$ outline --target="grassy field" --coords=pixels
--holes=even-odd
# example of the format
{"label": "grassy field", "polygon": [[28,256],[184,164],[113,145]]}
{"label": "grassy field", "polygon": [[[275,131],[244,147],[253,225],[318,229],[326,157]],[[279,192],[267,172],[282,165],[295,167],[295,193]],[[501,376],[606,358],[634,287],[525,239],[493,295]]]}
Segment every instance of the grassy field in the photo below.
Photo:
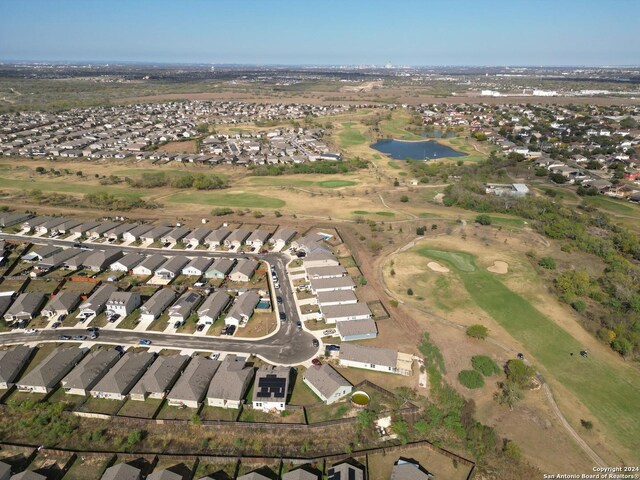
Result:
{"label": "grassy field", "polygon": [[286,203],[280,199],[252,193],[234,193],[212,192],[179,192],[171,195],[164,200],[168,203],[199,204],[204,205],[246,208],[282,208]]}
{"label": "grassy field", "polygon": [[408,131],[407,128],[410,124],[411,118],[407,111],[402,110],[393,113],[390,120],[382,120],[380,123],[380,129],[383,135],[391,138],[403,140],[425,140],[422,136]]}
{"label": "grassy field", "polygon": [[627,202],[625,202],[618,200],[609,199],[602,196],[597,196],[593,197],[588,197],[583,200],[588,205],[603,209],[619,215],[626,216],[632,215],[633,216],[640,216],[640,208]]}
{"label": "grassy field", "polygon": [[590,357],[585,359],[577,355],[570,357],[569,352],[577,353],[584,347],[558,325],[542,314],[525,299],[508,288],[492,274],[482,268],[477,267],[473,256],[467,253],[446,251],[424,248],[417,251],[420,255],[448,264],[460,277],[474,302],[504,327],[511,336],[525,345],[544,369],[560,383],[574,393],[609,432],[632,450],[640,451],[640,417],[638,413],[640,409],[640,373],[630,368],[624,370],[607,359]]}
{"label": "grassy field", "polygon": [[347,180],[334,179],[319,181],[308,180],[297,178],[294,175],[289,177],[251,177],[249,180],[252,184],[266,186],[300,187],[311,187],[315,186],[325,188],[337,188],[357,185],[358,182]]}
{"label": "grassy field", "polygon": [[342,148],[347,148],[363,144],[368,141],[367,137],[359,130],[355,128],[355,122],[346,122],[342,124],[342,128],[338,136],[341,149]]}
{"label": "grassy field", "polygon": [[325,180],[327,181],[322,181],[317,183],[318,186],[326,188],[338,188],[357,185],[357,182],[353,181],[343,180]]}
{"label": "grassy field", "polygon": [[356,210],[352,212],[355,215],[376,215],[386,217],[395,217],[395,213],[394,212],[384,211],[372,212],[361,210]]}
{"label": "grassy field", "polygon": [[105,187],[89,183],[79,183],[74,179],[65,183],[58,180],[50,181],[45,179],[39,180],[8,178],[0,177],[0,188],[5,188],[25,190],[40,190],[44,192],[66,193],[73,194],[84,194],[102,192],[110,193],[126,197],[139,198],[145,195],[146,191],[138,189],[134,190],[123,187],[113,186]]}

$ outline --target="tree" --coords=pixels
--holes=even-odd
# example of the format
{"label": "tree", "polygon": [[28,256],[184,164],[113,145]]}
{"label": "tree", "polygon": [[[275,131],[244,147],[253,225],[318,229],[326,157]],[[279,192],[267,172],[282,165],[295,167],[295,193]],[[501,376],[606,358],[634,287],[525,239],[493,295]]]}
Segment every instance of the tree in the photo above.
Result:
{"label": "tree", "polygon": [[582,419],[581,418],[580,422],[583,428],[587,429],[585,430],[590,430],[593,428],[593,424],[591,421]]}
{"label": "tree", "polygon": [[35,168],[36,173],[42,174],[46,173],[47,169],[41,166],[39,166]]}
{"label": "tree", "polygon": [[611,347],[617,352],[621,354],[622,356],[626,356],[633,352],[633,346],[630,341],[623,337],[618,337],[611,343]]}
{"label": "tree", "polygon": [[559,173],[553,173],[549,175],[549,179],[555,183],[558,184],[563,184],[567,182],[569,180],[565,176]]}
{"label": "tree", "polygon": [[491,217],[489,215],[483,214],[479,214],[481,215],[476,216],[475,222],[480,224],[481,225],[491,225],[492,221]]}
{"label": "tree", "polygon": [[473,369],[483,374],[481,375],[488,377],[500,373],[500,368],[497,363],[488,356],[481,355],[477,355],[472,357],[471,361]]}
{"label": "tree", "polygon": [[493,396],[498,402],[499,404],[508,406],[511,411],[522,398],[523,396],[520,386],[510,381],[500,382],[499,384],[500,390]]}
{"label": "tree", "polygon": [[461,370],[458,375],[458,379],[461,384],[470,389],[475,389],[480,388],[484,386],[484,380],[481,374],[475,370]]}
{"label": "tree", "polygon": [[403,195],[400,197],[400,201],[404,203],[408,202],[409,201],[409,197],[405,195]]}
{"label": "tree", "polygon": [[408,288],[407,291],[407,295],[409,296],[413,296],[414,292],[413,292],[412,288]]}
{"label": "tree", "polygon": [[488,329],[484,326],[479,324],[475,324],[468,327],[466,331],[467,335],[473,338],[481,339],[485,339],[488,335]]}
{"label": "tree", "polygon": [[551,257],[543,257],[538,261],[538,265],[546,269],[555,269],[556,267],[556,260]]}
{"label": "tree", "polygon": [[526,365],[522,359],[512,359],[507,362],[505,370],[509,383],[513,383],[521,388],[524,388],[529,385],[532,379],[535,374],[535,370],[530,366]]}
{"label": "tree", "polygon": [[358,283],[362,286],[366,285],[367,284],[367,280],[366,279],[363,275],[361,275],[358,280]]}
{"label": "tree", "polygon": [[620,121],[620,127],[626,129],[631,129],[636,128],[637,124],[636,120],[629,116],[626,117]]}
{"label": "tree", "polygon": [[416,235],[421,236],[423,236],[425,233],[425,227],[417,227],[416,230]]}

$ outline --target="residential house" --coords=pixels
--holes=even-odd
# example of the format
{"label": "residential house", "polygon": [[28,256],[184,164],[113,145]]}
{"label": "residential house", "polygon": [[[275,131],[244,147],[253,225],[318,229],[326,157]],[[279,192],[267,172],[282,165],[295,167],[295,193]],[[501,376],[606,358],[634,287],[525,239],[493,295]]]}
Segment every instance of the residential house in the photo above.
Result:
{"label": "residential house", "polygon": [[187,355],[179,355],[161,355],[156,360],[147,370],[129,393],[132,400],[143,401],[147,398],[159,399],[163,399],[181,374],[189,359]]}
{"label": "residential house", "polygon": [[519,197],[523,197],[529,194],[529,190],[527,186],[523,184],[496,184],[486,183],[485,186],[485,193],[489,195],[504,196]]}
{"label": "residential house", "polygon": [[307,466],[302,466],[286,473],[282,475],[282,480],[320,480],[320,472]]}
{"label": "residential house", "polygon": [[43,216],[38,216],[36,217],[32,217],[25,221],[21,225],[21,229],[27,232],[35,231],[38,226],[50,221],[53,217]]}
{"label": "residential house", "polygon": [[357,320],[362,320],[371,319],[372,314],[366,303],[359,303],[344,304],[342,305],[325,305],[321,306],[321,313],[324,318],[326,323],[333,324],[344,321]]}
{"label": "residential house", "polygon": [[165,235],[161,236],[161,241],[164,243],[168,242],[171,243],[178,243],[186,236],[190,233],[190,229],[183,227],[177,227],[166,233]]}
{"label": "residential house", "polygon": [[187,367],[167,396],[168,404],[174,406],[183,406],[196,409],[199,408],[206,394],[211,380],[219,366],[220,362],[201,356],[197,356],[192,359]]}
{"label": "residential house", "polygon": [[54,390],[60,382],[66,375],[81,359],[87,349],[73,348],[57,348],[50,353],[47,357],[25,376],[16,383],[18,390],[22,392],[41,393],[48,393]]}
{"label": "residential house", "polygon": [[127,272],[131,271],[134,267],[142,262],[146,257],[143,255],[135,253],[130,253],[125,255],[115,262],[110,265],[110,269],[113,271],[118,271]]}
{"label": "residential house", "polygon": [[229,275],[229,280],[236,282],[248,282],[250,281],[258,266],[258,261],[253,259],[240,259],[236,265],[234,269]]}
{"label": "residential house", "polygon": [[121,463],[107,468],[101,478],[101,480],[142,480],[142,472],[140,469],[126,463]]}
{"label": "residential house", "polygon": [[391,475],[390,480],[430,480],[435,477],[422,467],[419,463],[412,459],[408,459],[401,457],[394,463]]}
{"label": "residential house", "polygon": [[372,338],[376,338],[378,333],[375,321],[372,319],[366,319],[364,320],[353,320],[341,321],[337,323],[337,330],[342,341],[348,341],[363,340]]}
{"label": "residential house", "polygon": [[317,248],[310,253],[305,257],[303,261],[303,265],[306,270],[317,267],[334,266],[338,266],[339,262],[337,258],[332,253],[327,250],[323,248]]}
{"label": "residential house", "polygon": [[81,296],[79,292],[69,291],[63,291],[50,300],[46,305],[42,311],[42,314],[46,317],[50,318],[57,317],[61,315],[68,315],[76,309],[81,300]]}
{"label": "residential house", "polygon": [[68,259],[63,261],[62,265],[67,269],[73,271],[80,270],[83,266],[86,259],[94,253],[89,250],[84,250]]}
{"label": "residential house", "polygon": [[364,480],[364,469],[360,467],[346,461],[341,463],[335,464],[328,469],[327,474],[327,480]]}
{"label": "residential house", "polygon": [[45,295],[38,292],[21,293],[5,313],[3,318],[8,322],[17,322],[25,320],[30,321],[38,315],[45,301]]}
{"label": "residential house", "polygon": [[153,229],[152,225],[139,224],[127,231],[122,234],[122,239],[127,242],[141,241],[143,235]]}
{"label": "residential house", "polygon": [[80,312],[78,315],[79,318],[83,318],[85,319],[90,317],[99,315],[105,308],[107,302],[112,294],[117,291],[117,286],[110,284],[104,284],[99,287],[87,300],[80,305]]}
{"label": "residential house", "polygon": [[184,267],[189,263],[188,258],[183,256],[178,255],[173,257],[164,264],[158,269],[156,270],[155,275],[162,278],[167,279],[172,279],[179,275]]}
{"label": "residential house", "polygon": [[225,325],[233,325],[237,327],[246,325],[253,314],[256,307],[260,300],[260,295],[254,291],[247,291],[237,297],[232,307],[229,311],[225,318]]}
{"label": "residential house", "polygon": [[168,260],[163,255],[155,254],[145,258],[142,262],[133,268],[132,272],[134,275],[147,276],[153,275],[157,269],[164,264]]}
{"label": "residential house", "polygon": [[220,365],[213,377],[207,393],[207,405],[214,407],[239,409],[242,401],[253,376],[253,368],[248,366],[244,359],[238,357],[230,353]]}
{"label": "residential house", "polygon": [[208,268],[213,262],[213,259],[204,257],[196,257],[191,260],[182,270],[183,275],[200,277],[200,276],[204,275]]}
{"label": "residential house", "polygon": [[175,303],[169,309],[169,322],[178,322],[184,323],[200,302],[202,298],[200,294],[194,291],[187,291],[181,295]]}
{"label": "residential house", "polygon": [[83,250],[75,248],[69,248],[60,251],[49,257],[41,260],[34,268],[33,270],[43,274],[61,266],[65,264],[69,260],[83,253]]}
{"label": "residential house", "polygon": [[11,388],[14,382],[29,360],[33,352],[33,347],[25,345],[18,345],[11,348],[3,350],[0,350],[0,389],[5,390]]}
{"label": "residential house", "polygon": [[267,412],[274,411],[281,411],[285,410],[290,386],[290,367],[265,365],[257,370],[253,389],[252,406],[255,409]]}
{"label": "residential house", "polygon": [[27,213],[20,213],[16,212],[12,213],[8,212],[2,212],[0,215],[0,228],[4,228],[13,226],[22,223],[27,222],[31,217],[31,215]]}
{"label": "residential house", "polygon": [[87,233],[91,238],[95,238],[106,237],[110,231],[120,225],[116,222],[106,221],[108,222],[101,222],[97,225],[89,230]]}
{"label": "residential house", "polygon": [[206,239],[212,231],[207,228],[197,228],[185,236],[182,240],[185,243],[196,246],[204,244]]}
{"label": "residential house", "polygon": [[78,226],[82,224],[82,222],[78,220],[74,219],[67,219],[61,223],[54,228],[53,231],[58,233],[63,234],[71,233],[71,229]]}
{"label": "residential house", "polygon": [[35,231],[39,233],[48,233],[54,231],[54,228],[68,220],[62,217],[57,217],[51,219],[46,222],[35,227]]}
{"label": "residential house", "polygon": [[411,375],[412,357],[410,354],[405,354],[391,349],[365,346],[358,344],[346,343],[341,345],[339,364],[343,366],[407,375]]}
{"label": "residential house", "polygon": [[225,279],[227,275],[231,272],[236,262],[236,259],[222,258],[215,261],[209,268],[205,273],[205,278],[210,279]]}
{"label": "residential house", "polygon": [[175,299],[177,295],[173,289],[169,288],[163,288],[154,293],[142,306],[140,309],[141,313],[140,318],[140,322],[150,322],[158,318]]}
{"label": "residential house", "polygon": [[197,311],[199,320],[198,323],[207,324],[213,324],[220,316],[232,301],[232,297],[225,292],[219,290],[207,297]]}
{"label": "residential house", "polygon": [[279,250],[283,248],[291,242],[292,238],[296,235],[296,231],[291,229],[285,228],[279,228],[268,241],[273,244],[276,249]]}
{"label": "residential house", "polygon": [[251,232],[247,230],[241,229],[236,229],[229,234],[224,240],[224,245],[229,248],[236,250],[240,248],[244,244],[246,240],[249,236]]}
{"label": "residential house", "polygon": [[126,352],[118,361],[90,391],[92,397],[116,400],[123,400],[145,372],[155,358],[156,354],[145,351],[143,352]]}
{"label": "residential house", "polygon": [[152,473],[146,477],[146,480],[184,480],[183,474],[176,473],[168,469],[163,469],[161,470],[157,470]]}
{"label": "residential house", "polygon": [[114,349],[102,349],[100,350],[90,351],[71,372],[67,374],[61,382],[66,394],[87,396],[89,392],[96,384],[117,361],[120,357],[120,353]]}
{"label": "residential house", "polygon": [[339,305],[354,304],[358,302],[357,296],[353,290],[333,290],[331,291],[319,292],[317,295],[317,302],[321,307],[328,306]]}
{"label": "residential house", "polygon": [[353,388],[352,384],[345,379],[330,365],[326,363],[318,366],[313,365],[306,370],[303,375],[303,382],[324,402],[328,405],[334,403],[352,392]]}
{"label": "residential house", "polygon": [[107,316],[119,315],[122,319],[127,316],[140,306],[141,302],[141,298],[139,292],[120,292],[116,291],[111,294],[106,304],[106,310]]}
{"label": "residential house", "polygon": [[306,253],[310,253],[316,249],[323,249],[321,242],[325,240],[325,237],[317,233],[312,232],[290,243],[294,249],[299,250],[305,251]]}
{"label": "residential house", "polygon": [[310,281],[311,291],[315,294],[322,292],[326,292],[340,290],[355,290],[355,284],[349,275],[344,277],[312,279]]}
{"label": "residential house", "polygon": [[256,249],[261,249],[267,241],[271,235],[271,233],[267,231],[263,230],[254,230],[249,236],[246,240],[246,244]]}
{"label": "residential house", "polygon": [[71,233],[76,234],[83,236],[87,236],[90,231],[98,226],[101,222],[94,221],[90,221],[81,224],[77,226],[71,228]]}
{"label": "residential house", "polygon": [[229,236],[231,232],[226,229],[217,229],[219,230],[214,230],[209,233],[205,239],[205,243],[211,247],[217,247],[223,244],[224,240]]}
{"label": "residential house", "polygon": [[29,261],[37,260],[41,262],[42,261],[57,254],[63,250],[59,247],[51,245],[40,246],[37,250],[30,252],[22,257],[22,260]]}
{"label": "residential house", "polygon": [[22,472],[11,476],[11,480],[47,480],[47,476],[28,470],[26,470]]}
{"label": "residential house", "polygon": [[95,251],[87,257],[83,263],[83,267],[94,272],[99,272],[107,268],[117,260],[124,256],[122,250],[108,250],[106,251]]}
{"label": "residential house", "polygon": [[158,241],[173,230],[172,227],[164,226],[158,226],[140,235],[140,240],[145,243],[153,243]]}
{"label": "residential house", "polygon": [[4,314],[8,309],[12,302],[14,292],[12,291],[6,291],[4,292],[0,292],[0,316],[4,316]]}
{"label": "residential house", "polygon": [[0,461],[0,480],[10,480],[11,476],[12,468],[10,467],[12,466],[7,463]]}
{"label": "residential house", "polygon": [[127,223],[123,223],[108,232],[105,236],[109,239],[113,241],[124,240],[124,234],[137,226],[135,224]]}
{"label": "residential house", "polygon": [[347,273],[345,269],[340,265],[335,266],[313,267],[306,269],[306,275],[308,280],[314,279],[327,278],[336,278],[345,276]]}
{"label": "residential house", "polygon": [[259,469],[237,477],[237,480],[272,480],[274,477],[272,470],[267,467],[261,467]]}

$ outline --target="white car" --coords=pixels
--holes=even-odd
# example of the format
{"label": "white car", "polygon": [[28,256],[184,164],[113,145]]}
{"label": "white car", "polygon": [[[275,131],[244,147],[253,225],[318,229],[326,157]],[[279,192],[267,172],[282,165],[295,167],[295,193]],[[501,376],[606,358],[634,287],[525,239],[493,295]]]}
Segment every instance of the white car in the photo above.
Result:
{"label": "white car", "polygon": [[334,329],[327,329],[322,332],[323,336],[330,336],[335,334],[336,332],[336,330]]}
{"label": "white car", "polygon": [[38,332],[38,330],[33,328],[30,328],[24,331],[26,332],[24,333],[29,334],[34,334]]}

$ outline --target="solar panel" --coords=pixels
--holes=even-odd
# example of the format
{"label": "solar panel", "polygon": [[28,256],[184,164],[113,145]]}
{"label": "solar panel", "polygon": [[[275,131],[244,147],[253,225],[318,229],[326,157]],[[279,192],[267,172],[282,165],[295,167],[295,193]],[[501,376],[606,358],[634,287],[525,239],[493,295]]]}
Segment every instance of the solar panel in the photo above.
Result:
{"label": "solar panel", "polygon": [[259,389],[257,396],[261,398],[269,398],[273,397],[280,398],[284,397],[286,393],[285,390],[286,383],[286,379],[282,378],[279,378],[275,375],[270,374],[258,380],[258,385]]}

